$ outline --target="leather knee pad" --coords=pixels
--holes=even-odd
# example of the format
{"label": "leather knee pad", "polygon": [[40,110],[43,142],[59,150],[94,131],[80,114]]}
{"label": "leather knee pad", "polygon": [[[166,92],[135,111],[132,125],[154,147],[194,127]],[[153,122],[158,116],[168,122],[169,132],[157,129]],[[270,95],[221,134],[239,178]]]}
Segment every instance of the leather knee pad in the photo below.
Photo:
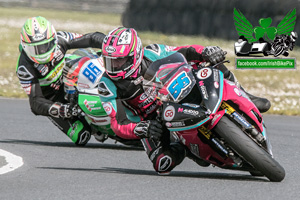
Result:
{"label": "leather knee pad", "polygon": [[175,167],[182,162],[185,157],[186,153],[185,149],[183,145],[179,143],[171,143],[168,147],[164,147],[160,146],[157,148],[151,151],[149,155],[148,155],[153,164],[153,166],[156,171],[161,173],[165,173],[169,172]]}
{"label": "leather knee pad", "polygon": [[78,120],[76,121],[75,121],[69,129],[67,133],[67,134],[70,138],[76,145],[83,146],[89,141],[91,136],[91,132],[83,125],[83,123]]}

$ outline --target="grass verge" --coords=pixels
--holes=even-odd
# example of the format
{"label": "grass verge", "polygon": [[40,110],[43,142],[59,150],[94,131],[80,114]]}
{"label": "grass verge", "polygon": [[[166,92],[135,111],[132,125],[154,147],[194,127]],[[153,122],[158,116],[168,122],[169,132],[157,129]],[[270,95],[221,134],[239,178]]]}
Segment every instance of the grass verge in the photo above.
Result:
{"label": "grass verge", "polygon": [[[46,17],[55,26],[56,30],[62,30],[80,33],[84,33],[96,31],[100,31],[106,34],[113,28],[121,25],[121,16],[114,14],[107,14],[70,11],[60,11],[45,9],[13,8],[4,8],[0,7],[0,92],[0,96],[20,98],[26,98],[26,95],[20,86],[17,78],[15,74],[16,65],[19,54],[18,50],[19,38],[19,34],[22,26],[27,18],[40,15]],[[268,114],[300,115],[300,79],[299,62],[296,70],[236,70],[234,60],[235,56],[233,50],[234,41],[215,39],[199,36],[167,35],[159,33],[147,32],[138,32],[144,45],[155,43],[161,43],[175,46],[195,44],[200,44],[204,46],[213,45],[219,46],[228,52],[227,58],[232,62],[226,66],[233,71],[241,84],[246,90],[254,95],[265,97],[271,101],[272,106]],[[298,46],[291,53],[290,57],[295,57],[298,61],[300,57],[300,51]]]}

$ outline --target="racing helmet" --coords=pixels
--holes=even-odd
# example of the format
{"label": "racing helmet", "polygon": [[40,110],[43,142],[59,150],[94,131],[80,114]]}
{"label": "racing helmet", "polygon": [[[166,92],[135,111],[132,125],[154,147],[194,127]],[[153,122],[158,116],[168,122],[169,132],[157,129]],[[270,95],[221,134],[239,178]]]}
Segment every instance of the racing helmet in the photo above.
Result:
{"label": "racing helmet", "polygon": [[21,43],[22,47],[29,58],[36,63],[43,64],[50,62],[53,58],[56,50],[57,44],[57,34],[52,24],[47,20],[44,17],[38,16],[27,19],[25,23],[22,28],[20,36],[21,36]]}
{"label": "racing helmet", "polygon": [[102,48],[102,54],[104,62],[105,69],[108,76],[114,80],[130,78],[136,78],[138,73],[139,69],[143,56],[144,51],[142,45],[140,38],[138,36],[136,31],[132,28],[119,27],[113,30],[104,38]]}

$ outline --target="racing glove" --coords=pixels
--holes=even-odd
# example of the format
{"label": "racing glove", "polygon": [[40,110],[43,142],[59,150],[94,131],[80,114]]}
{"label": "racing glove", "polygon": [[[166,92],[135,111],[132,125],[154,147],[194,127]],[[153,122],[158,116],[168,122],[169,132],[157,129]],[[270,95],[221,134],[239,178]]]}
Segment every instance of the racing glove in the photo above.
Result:
{"label": "racing glove", "polygon": [[158,140],[162,137],[163,130],[162,129],[162,124],[155,120],[149,120],[145,121],[142,121],[138,123],[134,129],[134,134],[139,137],[142,138],[148,138]]}
{"label": "racing glove", "polygon": [[211,63],[212,64],[216,64],[224,60],[227,52],[222,50],[220,47],[216,46],[208,46],[204,48],[202,52],[202,56],[204,60]]}
{"label": "racing glove", "polygon": [[75,107],[71,107],[70,104],[64,104],[57,102],[53,103],[49,109],[49,114],[53,117],[58,118],[60,117],[65,118],[69,118],[73,116],[77,116],[77,109]]}

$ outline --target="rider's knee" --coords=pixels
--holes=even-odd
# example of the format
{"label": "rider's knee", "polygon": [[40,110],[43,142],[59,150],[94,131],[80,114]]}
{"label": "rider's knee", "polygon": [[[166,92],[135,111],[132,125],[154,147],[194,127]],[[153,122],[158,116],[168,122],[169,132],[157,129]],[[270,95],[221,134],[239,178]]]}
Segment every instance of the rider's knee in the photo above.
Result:
{"label": "rider's knee", "polygon": [[91,135],[91,131],[84,126],[83,123],[78,120],[76,121],[75,121],[69,129],[67,133],[67,134],[72,141],[77,145],[80,146],[84,146],[90,139]]}

